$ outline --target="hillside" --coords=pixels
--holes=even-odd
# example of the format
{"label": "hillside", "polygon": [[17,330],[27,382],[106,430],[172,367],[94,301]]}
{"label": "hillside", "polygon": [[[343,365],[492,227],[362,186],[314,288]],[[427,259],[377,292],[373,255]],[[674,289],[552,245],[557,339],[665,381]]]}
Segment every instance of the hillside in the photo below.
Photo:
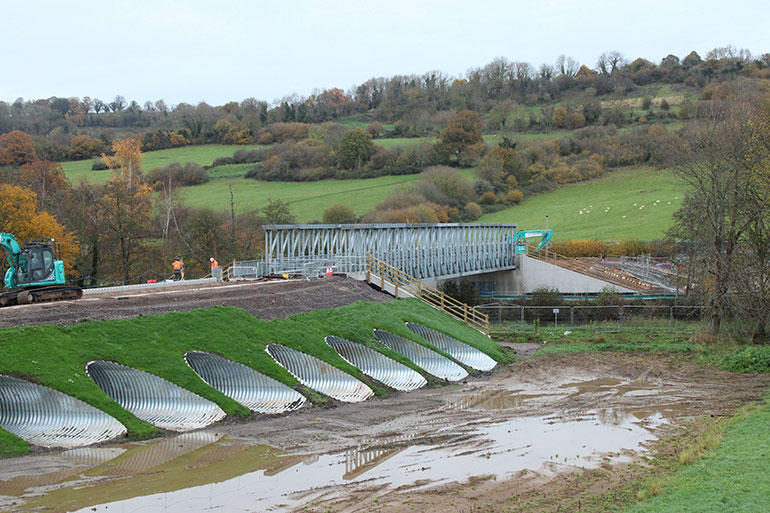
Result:
{"label": "hillside", "polygon": [[672,216],[682,203],[684,187],[670,170],[657,170],[649,168],[633,168],[615,171],[595,180],[561,187],[557,190],[526,199],[520,205],[480,217],[479,222],[517,223],[520,230],[533,229],[543,229],[548,215],[548,226],[554,230],[554,240],[588,239],[615,240],[623,238],[649,240],[663,237],[673,221]]}

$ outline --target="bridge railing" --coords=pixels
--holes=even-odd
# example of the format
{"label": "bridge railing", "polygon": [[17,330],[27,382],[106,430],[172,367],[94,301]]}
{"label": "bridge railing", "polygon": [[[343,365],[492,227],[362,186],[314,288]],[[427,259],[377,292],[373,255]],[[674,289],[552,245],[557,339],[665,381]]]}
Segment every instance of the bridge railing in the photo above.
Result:
{"label": "bridge railing", "polygon": [[478,330],[489,335],[489,316],[424,283],[419,279],[408,274],[380,259],[368,254],[366,258],[366,278],[368,283],[379,284],[381,289],[385,289],[385,281],[395,288],[396,298],[401,290],[444,312]]}

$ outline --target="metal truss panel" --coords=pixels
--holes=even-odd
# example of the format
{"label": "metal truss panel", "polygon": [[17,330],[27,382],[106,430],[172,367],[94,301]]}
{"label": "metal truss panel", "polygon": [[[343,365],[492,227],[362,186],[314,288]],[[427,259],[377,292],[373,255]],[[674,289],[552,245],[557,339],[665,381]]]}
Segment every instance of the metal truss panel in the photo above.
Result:
{"label": "metal truss panel", "polygon": [[372,396],[373,392],[368,386],[354,377],[319,359],[304,353],[279,344],[269,344],[266,349],[269,355],[292,374],[304,385],[328,396],[343,402],[361,402]]}
{"label": "metal truss panel", "polygon": [[191,351],[185,354],[185,359],[188,364],[207,384],[255,412],[270,414],[276,414],[297,410],[305,404],[306,399],[302,394],[279,382],[244,365],[215,354],[201,351]]}
{"label": "metal truss panel", "polygon": [[271,225],[263,227],[266,234],[266,265],[271,268],[279,268],[294,265],[297,259],[312,259],[333,265],[335,272],[365,272],[365,256],[370,254],[417,278],[431,278],[488,272],[494,270],[515,268],[515,224],[486,224],[472,223],[464,224],[444,223],[440,224],[371,224],[349,225]]}
{"label": "metal truss panel", "polygon": [[407,322],[406,325],[412,332],[418,335],[434,346],[451,356],[456,360],[474,369],[482,371],[486,371],[490,370],[496,366],[497,362],[486,354],[479,350],[436,330],[431,329],[419,324]]}
{"label": "metal truss panel", "polygon": [[427,382],[424,377],[412,369],[372,349],[357,343],[335,336],[326,336],[325,340],[340,356],[367,375],[394,389],[401,391],[410,391],[423,387]]}
{"label": "metal truss panel", "polygon": [[225,417],[226,413],[214,403],[164,379],[149,373],[109,361],[99,360],[90,362],[86,366],[87,373],[105,393],[138,418],[161,428],[174,431],[188,431],[204,427]]}
{"label": "metal truss panel", "polygon": [[73,448],[102,442],[125,435],[127,431],[124,425],[111,416],[84,402],[50,388],[11,377],[0,375],[0,426],[35,446]]}
{"label": "metal truss panel", "polygon": [[450,381],[457,381],[468,376],[468,372],[456,363],[428,348],[412,341],[394,334],[375,328],[374,333],[375,337],[391,349],[401,354],[429,373],[436,377]]}

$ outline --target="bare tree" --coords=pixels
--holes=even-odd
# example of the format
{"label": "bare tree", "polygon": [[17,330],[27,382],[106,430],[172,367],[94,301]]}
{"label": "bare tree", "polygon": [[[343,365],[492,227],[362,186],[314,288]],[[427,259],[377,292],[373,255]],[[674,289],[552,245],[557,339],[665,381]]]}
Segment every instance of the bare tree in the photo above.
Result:
{"label": "bare tree", "polygon": [[[682,136],[672,149],[671,158],[676,172],[688,186],[689,192],[675,216],[676,222],[672,232],[674,236],[698,242],[700,252],[709,263],[705,279],[710,313],[710,333],[715,336],[719,334],[723,321],[736,297],[736,277],[745,271],[738,266],[737,256],[747,250],[746,237],[768,214],[769,184],[770,172],[766,169],[768,150],[757,143],[761,136],[763,123],[757,123],[757,98],[745,93],[740,96],[712,103],[705,107],[701,118],[683,131]],[[745,295],[754,294],[754,287],[740,292]]]}

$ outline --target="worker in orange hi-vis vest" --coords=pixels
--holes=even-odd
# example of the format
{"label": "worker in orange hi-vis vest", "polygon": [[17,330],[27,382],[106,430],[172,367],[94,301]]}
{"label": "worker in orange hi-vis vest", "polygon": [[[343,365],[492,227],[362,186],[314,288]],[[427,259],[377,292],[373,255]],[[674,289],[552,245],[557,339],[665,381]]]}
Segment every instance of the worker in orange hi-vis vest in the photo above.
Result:
{"label": "worker in orange hi-vis vest", "polygon": [[221,269],[220,269],[218,261],[213,257],[210,258],[211,268],[211,273],[212,277],[217,279],[221,281],[222,277]]}
{"label": "worker in orange hi-vis vest", "polygon": [[184,280],[184,266],[183,261],[178,256],[172,264],[174,275],[174,281]]}

